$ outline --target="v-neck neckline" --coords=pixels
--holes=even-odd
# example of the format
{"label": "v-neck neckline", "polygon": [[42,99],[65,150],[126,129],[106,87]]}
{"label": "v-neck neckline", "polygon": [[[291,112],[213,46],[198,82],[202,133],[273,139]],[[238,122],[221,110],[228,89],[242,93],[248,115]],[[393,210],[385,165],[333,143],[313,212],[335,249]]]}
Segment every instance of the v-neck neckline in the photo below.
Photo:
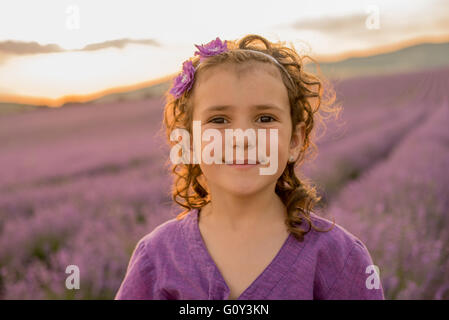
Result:
{"label": "v-neck neckline", "polygon": [[[239,296],[236,300],[246,300],[252,298],[256,292],[257,299],[264,299],[279,282],[282,278],[288,274],[299,255],[300,249],[304,246],[304,242],[298,242],[290,232],[288,236],[275,256],[265,268]],[[215,300],[224,300],[229,299],[230,289],[223,276],[208,250],[199,227],[199,209],[194,208],[188,215],[189,223],[185,226],[189,228],[185,234],[186,239],[191,253],[202,272],[209,280],[213,280],[209,289],[209,298]]]}

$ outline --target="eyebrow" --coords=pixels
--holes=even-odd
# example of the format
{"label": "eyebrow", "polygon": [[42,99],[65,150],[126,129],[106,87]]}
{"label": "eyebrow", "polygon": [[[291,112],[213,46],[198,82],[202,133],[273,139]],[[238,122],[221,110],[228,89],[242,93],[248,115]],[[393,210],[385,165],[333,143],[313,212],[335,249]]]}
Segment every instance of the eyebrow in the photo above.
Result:
{"label": "eyebrow", "polygon": [[[204,112],[223,111],[224,111],[237,108],[235,106],[227,105],[217,105],[215,106],[211,106],[205,109]],[[250,107],[258,110],[267,110],[272,109],[282,111],[284,110],[278,106],[274,104],[257,104]]]}

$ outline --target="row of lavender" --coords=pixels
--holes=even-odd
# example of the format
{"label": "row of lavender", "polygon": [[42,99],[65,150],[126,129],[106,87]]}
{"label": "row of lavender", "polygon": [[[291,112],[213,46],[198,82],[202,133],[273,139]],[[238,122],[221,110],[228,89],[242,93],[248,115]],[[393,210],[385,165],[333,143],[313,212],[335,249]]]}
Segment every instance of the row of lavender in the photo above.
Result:
{"label": "row of lavender", "polygon": [[330,205],[327,212],[335,217],[336,221],[350,230],[365,242],[371,253],[375,264],[379,266],[384,289],[390,299],[449,299],[449,170],[449,131],[447,127],[449,120],[449,100],[447,96],[438,104],[428,105],[430,115],[424,123],[414,127],[412,132],[393,151],[386,160],[379,163],[364,174],[362,178],[347,185]]}
{"label": "row of lavender", "polygon": [[339,192],[347,181],[358,178],[365,171],[389,155],[405,136],[432,113],[434,108],[447,94],[447,70],[420,71],[410,76],[396,75],[386,77],[359,79],[350,79],[336,86],[338,94],[343,97],[343,116],[342,121],[328,121],[326,135],[318,141],[319,154],[313,161],[305,163],[302,170],[322,187],[323,197],[328,201]]}
{"label": "row of lavender", "polygon": [[[112,298],[124,275],[130,255],[138,239],[175,214],[170,211],[169,180],[165,164],[167,150],[160,142],[161,103],[157,99],[132,103],[89,105],[57,110],[44,110],[18,116],[0,118],[0,141],[5,142],[0,163],[2,168],[0,190],[0,297],[6,299],[43,299],[47,298],[66,299]],[[67,290],[65,286],[66,267],[73,264],[78,266],[80,271],[80,290]]]}

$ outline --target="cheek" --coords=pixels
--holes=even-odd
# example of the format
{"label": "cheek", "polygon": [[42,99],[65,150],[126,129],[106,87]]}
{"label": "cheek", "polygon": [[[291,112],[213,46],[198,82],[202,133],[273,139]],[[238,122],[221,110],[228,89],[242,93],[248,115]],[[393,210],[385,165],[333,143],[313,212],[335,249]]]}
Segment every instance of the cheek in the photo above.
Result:
{"label": "cheek", "polygon": [[213,165],[204,164],[203,162],[199,164],[200,166],[200,168],[203,174],[206,178],[209,176],[213,175],[214,171]]}
{"label": "cheek", "polygon": [[288,158],[290,141],[290,137],[287,132],[282,132],[282,137],[281,135],[279,139],[280,143],[279,148],[279,153],[280,157],[287,158]]}
{"label": "cheek", "polygon": [[204,179],[207,185],[213,185],[218,184],[220,185],[224,183],[226,184],[226,180],[227,181],[229,177],[230,179],[229,174],[226,174],[226,170],[224,170],[224,165],[214,164],[206,164],[203,162],[199,165],[202,172],[203,179]]}
{"label": "cheek", "polygon": [[[289,136],[287,132],[287,130],[279,129],[277,131],[277,136],[273,131],[272,135],[274,136],[270,139],[270,134],[270,130],[267,130],[265,136],[267,154],[271,156],[272,152],[277,152],[279,161],[280,160],[288,157],[289,147]],[[276,143],[272,143],[272,141],[270,140],[276,141]]]}
{"label": "cheek", "polygon": [[[214,158],[216,153],[215,151],[217,148],[217,157],[219,157],[220,159],[220,153],[219,151],[221,150],[221,159],[223,159],[224,155],[224,132],[220,132],[221,134],[221,140],[220,142],[220,137],[213,136],[207,137],[204,138],[207,140],[202,140],[201,143],[201,154],[202,162],[204,162],[204,157],[210,158]],[[205,129],[204,129],[201,135],[202,138]]]}

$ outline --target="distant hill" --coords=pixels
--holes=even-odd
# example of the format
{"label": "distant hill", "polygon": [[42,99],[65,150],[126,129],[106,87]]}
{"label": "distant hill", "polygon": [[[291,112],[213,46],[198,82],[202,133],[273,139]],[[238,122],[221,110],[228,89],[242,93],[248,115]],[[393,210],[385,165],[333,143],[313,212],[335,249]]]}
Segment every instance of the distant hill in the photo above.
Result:
{"label": "distant hill", "polygon": [[157,97],[161,97],[165,91],[169,89],[170,85],[170,81],[166,81],[158,84],[143,88],[135,90],[124,92],[110,94],[102,97],[93,101],[93,103],[103,103],[119,101],[134,100],[140,100],[148,98]]}
{"label": "distant hill", "polygon": [[[341,79],[366,75],[378,75],[401,72],[410,72],[443,66],[449,66],[449,42],[444,43],[424,43],[404,48],[393,52],[380,54],[367,57],[359,57],[349,58],[341,61],[329,63],[320,63],[320,68],[324,75],[329,78],[336,78]],[[124,93],[120,93],[106,96],[97,100],[98,102],[122,100],[130,100],[156,96],[161,96],[170,86],[170,80],[157,85],[137,90]],[[306,64],[305,69],[311,72],[317,71],[313,64]]]}
{"label": "distant hill", "polygon": [[[88,102],[90,103],[98,104],[115,102],[126,101],[140,100],[145,99],[156,97],[161,97],[165,91],[169,89],[170,83],[166,81],[151,86],[135,90],[124,92],[119,92],[111,94],[106,95],[100,98]],[[39,109],[51,109],[46,106],[39,106],[15,103],[5,102],[0,102],[0,116],[17,113],[31,111]],[[83,103],[74,102],[70,102],[63,105],[63,107],[68,107],[82,105]]]}
{"label": "distant hill", "polygon": [[[328,63],[320,63],[321,70],[327,77],[334,78],[344,78],[367,75],[378,75],[383,74],[408,72],[445,66],[449,66],[449,42],[443,43],[424,43],[408,47],[392,52],[365,57],[355,57],[336,62]],[[316,67],[310,64],[305,66],[305,70],[316,71]]]}
{"label": "distant hill", "polygon": [[[320,68],[324,75],[331,79],[342,79],[360,76],[369,76],[411,72],[424,69],[428,69],[449,66],[449,42],[443,43],[424,43],[408,47],[392,52],[384,53],[366,57],[353,57],[341,61],[328,63],[319,62]],[[139,100],[154,97],[162,97],[162,94],[168,90],[171,84],[171,80],[158,83],[158,84],[131,91],[121,92],[106,95],[98,99],[92,101],[89,103],[106,103],[120,101]],[[36,107],[21,104],[7,103],[0,103],[0,115],[32,110]],[[307,64],[304,69],[311,72],[316,72],[316,66],[313,64]],[[73,105],[77,105],[77,103],[68,103],[64,106]]]}
{"label": "distant hill", "polygon": [[[392,52],[365,57],[359,57],[349,58],[341,61],[329,63],[319,63],[321,70],[326,77],[342,79],[351,77],[367,75],[367,76],[418,71],[419,70],[445,66],[449,66],[449,42],[443,43],[424,43],[408,47]],[[170,86],[170,80],[157,85],[133,91],[106,96],[98,100],[99,102],[108,101],[136,99],[151,96],[162,95]],[[307,64],[304,69],[314,73],[316,69],[313,64]]]}
{"label": "distant hill", "polygon": [[5,103],[0,103],[0,116],[16,113],[32,111],[42,107],[44,106],[38,106],[22,104],[15,103],[11,103],[3,102]]}

